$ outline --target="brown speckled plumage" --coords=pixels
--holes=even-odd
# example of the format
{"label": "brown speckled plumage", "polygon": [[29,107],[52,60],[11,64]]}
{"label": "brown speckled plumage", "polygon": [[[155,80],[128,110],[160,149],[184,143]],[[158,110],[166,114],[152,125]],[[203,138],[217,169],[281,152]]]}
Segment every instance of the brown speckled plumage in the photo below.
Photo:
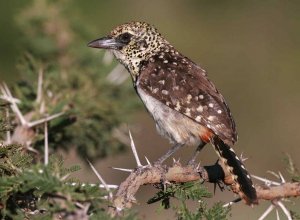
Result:
{"label": "brown speckled plumage", "polygon": [[158,130],[160,134],[168,138],[175,145],[166,155],[161,158],[160,163],[164,160],[180,147],[186,145],[199,145],[201,149],[206,143],[211,142],[216,151],[235,179],[236,191],[250,204],[257,202],[256,193],[249,175],[243,164],[236,155],[232,147],[237,140],[237,134],[235,124],[232,116],[223,96],[220,94],[214,85],[207,77],[205,70],[177,51],[153,26],[143,22],[130,22],[117,27],[106,37],[91,42],[88,46],[99,48],[110,49],[118,60],[124,65],[131,74],[135,88],[138,94],[155,121]]}

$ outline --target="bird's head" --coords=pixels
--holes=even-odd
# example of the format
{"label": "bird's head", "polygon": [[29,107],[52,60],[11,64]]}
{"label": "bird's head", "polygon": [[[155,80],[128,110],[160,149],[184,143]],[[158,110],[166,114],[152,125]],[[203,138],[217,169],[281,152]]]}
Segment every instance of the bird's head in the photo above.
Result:
{"label": "bird's head", "polygon": [[139,74],[140,67],[143,62],[147,61],[154,55],[162,49],[167,43],[161,36],[158,32],[155,27],[144,22],[130,22],[118,26],[110,32],[110,34],[104,37],[91,41],[88,45],[89,47],[105,49],[111,50],[117,59],[127,68],[134,78]]}

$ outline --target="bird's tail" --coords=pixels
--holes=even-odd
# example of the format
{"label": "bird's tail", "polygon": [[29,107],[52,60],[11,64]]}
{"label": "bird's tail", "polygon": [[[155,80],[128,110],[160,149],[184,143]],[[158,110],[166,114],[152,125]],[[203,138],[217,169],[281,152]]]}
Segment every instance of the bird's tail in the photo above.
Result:
{"label": "bird's tail", "polygon": [[252,204],[257,204],[258,202],[255,188],[254,187],[250,176],[248,172],[242,162],[231,147],[224,143],[219,137],[215,136],[214,136],[211,141],[217,153],[222,158],[225,165],[228,169],[228,170],[233,176],[234,182],[235,185],[233,190],[237,192],[249,205]]}

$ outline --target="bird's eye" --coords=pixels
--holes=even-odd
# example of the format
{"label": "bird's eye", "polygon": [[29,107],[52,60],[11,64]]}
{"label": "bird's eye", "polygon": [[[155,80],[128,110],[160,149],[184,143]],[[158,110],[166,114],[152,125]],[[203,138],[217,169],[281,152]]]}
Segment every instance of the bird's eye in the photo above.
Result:
{"label": "bird's eye", "polygon": [[124,33],[119,35],[118,38],[121,43],[128,44],[130,42],[132,35],[130,33],[126,32]]}

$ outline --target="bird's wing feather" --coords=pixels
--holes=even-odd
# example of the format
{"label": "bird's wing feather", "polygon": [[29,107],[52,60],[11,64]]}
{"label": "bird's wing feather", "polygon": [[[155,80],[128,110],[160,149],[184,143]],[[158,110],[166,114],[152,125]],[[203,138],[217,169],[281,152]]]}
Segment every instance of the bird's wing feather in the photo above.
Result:
{"label": "bird's wing feather", "polygon": [[143,64],[138,81],[138,86],[150,95],[164,104],[210,129],[226,143],[230,145],[234,144],[237,139],[237,135],[235,125],[229,109],[222,95],[217,90],[213,84],[209,81],[206,75],[206,72],[186,57],[182,57],[178,52],[176,56],[168,56],[168,55],[152,57],[148,62]]}

